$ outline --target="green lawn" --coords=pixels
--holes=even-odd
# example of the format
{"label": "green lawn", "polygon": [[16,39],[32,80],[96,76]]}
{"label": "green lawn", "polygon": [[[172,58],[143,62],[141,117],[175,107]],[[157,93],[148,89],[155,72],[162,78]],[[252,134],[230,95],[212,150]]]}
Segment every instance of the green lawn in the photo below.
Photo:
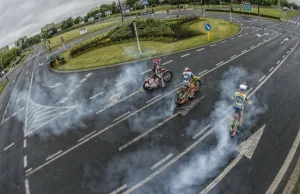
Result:
{"label": "green lawn", "polygon": [[7,85],[8,83],[8,81],[3,82],[0,86],[0,93],[1,95]]}
{"label": "green lawn", "polygon": [[[190,28],[196,29],[200,31],[205,32],[204,25],[209,22],[212,26],[211,37],[210,41],[207,40],[207,35],[198,36],[184,40],[179,41],[172,43],[168,43],[153,41],[140,41],[142,52],[143,58],[150,57],[162,54],[171,53],[177,51],[183,50],[203,45],[214,42],[235,34],[240,31],[240,27],[237,25],[224,20],[212,18],[207,18],[199,20],[200,21],[191,25]],[[118,44],[102,48],[96,49],[81,55],[74,58],[70,57],[69,51],[64,52],[61,56],[66,58],[67,64],[55,67],[59,70],[66,71],[72,70],[89,69],[103,66],[107,66],[132,60],[139,59],[139,56],[136,42],[126,43]]]}
{"label": "green lawn", "polygon": [[63,37],[66,43],[78,38],[81,36],[85,36],[86,35],[89,33],[97,31],[111,27],[123,23],[120,21],[105,21],[105,22],[98,24],[94,24],[83,26],[86,28],[87,28],[88,33],[83,35],[80,35],[79,32],[79,28],[63,33],[49,39],[51,44],[50,45],[52,49],[54,49],[62,45],[60,38],[61,37]]}

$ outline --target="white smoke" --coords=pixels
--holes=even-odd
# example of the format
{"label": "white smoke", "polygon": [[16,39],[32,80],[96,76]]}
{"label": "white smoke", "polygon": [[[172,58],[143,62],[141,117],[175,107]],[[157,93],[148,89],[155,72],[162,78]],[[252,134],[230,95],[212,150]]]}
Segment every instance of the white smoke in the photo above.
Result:
{"label": "white smoke", "polygon": [[[229,125],[231,118],[232,97],[235,91],[237,91],[238,86],[245,81],[252,82],[251,78],[256,78],[259,73],[251,75],[244,69],[242,68],[231,67],[228,71],[223,74],[223,77],[220,83],[220,100],[214,104],[214,109],[210,115],[210,122],[213,127],[213,133],[217,140],[216,145],[211,149],[198,155],[192,156],[187,163],[181,165],[179,172],[174,178],[172,178],[170,187],[171,193],[177,194],[181,193],[190,194],[199,192],[199,188],[195,187],[204,183],[208,180],[216,176],[227,163],[232,155],[235,151],[236,143],[229,135]],[[251,96],[251,98],[255,103],[252,105],[245,108],[245,114],[243,127],[253,126],[258,119],[260,114],[261,114],[267,110],[267,106],[258,104],[255,96]],[[193,120],[186,132],[195,131],[195,127],[197,125],[196,121]],[[203,121],[199,121],[198,124],[200,126],[196,131],[199,131],[203,126]],[[246,78],[249,80],[244,80]]]}

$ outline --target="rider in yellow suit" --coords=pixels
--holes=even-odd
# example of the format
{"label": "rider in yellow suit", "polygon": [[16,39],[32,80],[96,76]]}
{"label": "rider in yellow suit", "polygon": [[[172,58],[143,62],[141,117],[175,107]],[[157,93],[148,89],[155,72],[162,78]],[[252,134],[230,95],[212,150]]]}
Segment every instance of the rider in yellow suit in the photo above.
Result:
{"label": "rider in yellow suit", "polygon": [[244,101],[245,103],[251,104],[252,102],[248,99],[246,93],[245,95],[246,88],[247,90],[247,85],[244,83],[239,86],[239,91],[235,92],[234,96],[232,97],[235,101],[234,107],[235,113],[236,114],[238,115],[238,127],[240,126],[241,120],[241,114],[243,110]]}

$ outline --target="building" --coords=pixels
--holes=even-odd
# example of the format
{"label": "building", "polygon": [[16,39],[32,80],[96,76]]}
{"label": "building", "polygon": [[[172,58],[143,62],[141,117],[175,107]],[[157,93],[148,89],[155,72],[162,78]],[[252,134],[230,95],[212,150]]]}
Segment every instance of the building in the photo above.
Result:
{"label": "building", "polygon": [[2,54],[8,51],[9,50],[9,46],[7,44],[7,46],[0,48],[0,54]]}
{"label": "building", "polygon": [[47,24],[45,27],[41,28],[41,32],[44,33],[46,33],[50,35],[52,32],[51,28],[52,29],[56,27],[55,26],[54,23],[50,23],[52,24]]}
{"label": "building", "polygon": [[15,46],[20,48],[22,45],[23,44],[26,42],[27,38],[26,36],[20,38],[15,42]]}
{"label": "building", "polygon": [[88,22],[93,23],[94,23],[95,18],[93,17],[89,18],[88,17]]}

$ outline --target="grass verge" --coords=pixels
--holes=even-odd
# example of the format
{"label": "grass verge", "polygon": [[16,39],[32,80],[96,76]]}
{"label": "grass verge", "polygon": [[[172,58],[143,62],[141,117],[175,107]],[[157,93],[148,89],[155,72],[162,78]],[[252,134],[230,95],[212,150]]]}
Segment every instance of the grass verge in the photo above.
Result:
{"label": "grass verge", "polygon": [[[215,42],[238,33],[240,31],[240,27],[238,25],[229,22],[225,20],[213,18],[206,18],[201,20],[198,22],[194,23],[189,27],[198,30],[202,32],[206,32],[203,26],[207,23],[210,23],[212,27],[211,34],[211,38],[209,42],[206,35],[202,35],[190,38],[172,43],[168,43],[153,41],[141,41],[140,43],[142,51],[142,58],[145,58],[163,54],[170,53],[195,47]],[[128,43],[118,44],[90,51],[77,57],[73,58],[69,55],[69,51],[64,52],[61,56],[66,58],[67,64],[61,66],[57,66],[56,69],[62,71],[66,71],[88,69],[112,65],[133,60],[140,59],[138,51],[136,42],[130,42]]]}
{"label": "grass verge", "polygon": [[1,84],[0,87],[0,94],[2,94],[2,93],[9,82],[7,80]]}

